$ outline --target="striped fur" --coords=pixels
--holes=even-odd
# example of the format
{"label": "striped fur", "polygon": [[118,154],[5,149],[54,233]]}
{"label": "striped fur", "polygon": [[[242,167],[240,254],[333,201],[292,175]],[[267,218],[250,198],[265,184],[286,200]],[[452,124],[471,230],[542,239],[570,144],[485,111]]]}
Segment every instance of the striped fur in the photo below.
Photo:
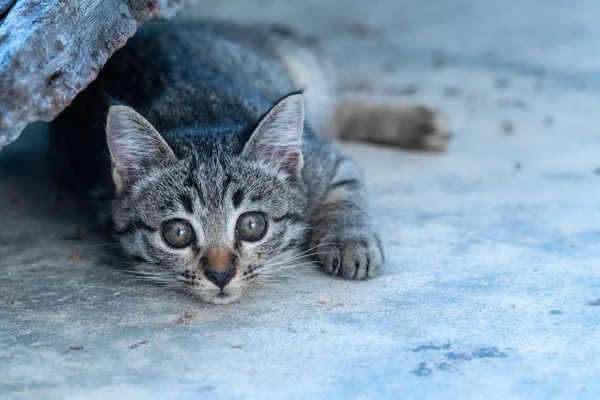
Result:
{"label": "striped fur", "polygon": [[[306,265],[306,256],[330,274],[349,279],[363,279],[376,275],[384,262],[382,246],[367,217],[362,172],[325,138],[335,136],[336,104],[339,94],[330,67],[311,46],[279,28],[245,27],[212,22],[154,22],[141,28],[137,35],[109,61],[98,77],[55,122],[57,138],[71,187],[112,199],[110,215],[111,227],[125,254],[134,261],[140,277],[192,292],[205,301],[221,304],[236,300],[254,284],[274,279],[290,268]],[[237,219],[246,212],[259,212],[268,219],[267,232],[257,241],[244,241],[236,230]],[[165,222],[174,219],[187,221],[193,231],[193,239],[186,247],[175,247],[166,242],[164,232]],[[233,267],[236,274],[221,289],[204,274],[213,268],[213,259],[218,259],[220,274]],[[299,84],[308,86],[305,94],[297,91]],[[317,73],[314,87],[309,78]]]}

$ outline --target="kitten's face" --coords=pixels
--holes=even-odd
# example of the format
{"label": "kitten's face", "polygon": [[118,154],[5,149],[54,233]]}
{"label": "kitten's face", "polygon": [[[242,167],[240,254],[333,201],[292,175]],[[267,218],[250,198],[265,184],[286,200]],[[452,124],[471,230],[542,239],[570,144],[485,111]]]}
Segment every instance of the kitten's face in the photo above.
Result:
{"label": "kitten's face", "polygon": [[178,159],[149,123],[132,110],[121,106],[111,108],[107,128],[117,194],[113,203],[112,216],[116,234],[125,252],[136,261],[137,268],[147,277],[170,286],[185,288],[209,303],[224,304],[236,300],[252,285],[275,274],[289,264],[302,246],[307,233],[304,223],[304,211],[306,207],[306,188],[299,177],[302,166],[300,146],[303,117],[302,100],[299,94],[283,99],[263,119],[240,154],[232,154],[217,145],[210,154],[201,154],[192,148],[186,156]]}

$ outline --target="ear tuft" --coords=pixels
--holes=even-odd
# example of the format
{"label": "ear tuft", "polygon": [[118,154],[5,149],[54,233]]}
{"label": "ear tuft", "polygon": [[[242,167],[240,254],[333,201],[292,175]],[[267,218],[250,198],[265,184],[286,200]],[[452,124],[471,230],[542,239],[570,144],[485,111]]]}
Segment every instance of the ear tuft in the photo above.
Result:
{"label": "ear tuft", "polygon": [[268,163],[294,176],[299,176],[303,166],[303,159],[301,145],[302,136],[304,131],[304,103],[302,94],[296,93],[284,98],[274,105],[268,113],[264,116],[246,144],[242,153],[243,156]]}
{"label": "ear tuft", "polygon": [[130,107],[120,105],[110,107],[107,119],[106,128],[107,140],[113,167],[113,178],[118,192],[128,188],[135,184],[150,168],[162,166],[175,159],[174,153],[162,137],[148,121]]}

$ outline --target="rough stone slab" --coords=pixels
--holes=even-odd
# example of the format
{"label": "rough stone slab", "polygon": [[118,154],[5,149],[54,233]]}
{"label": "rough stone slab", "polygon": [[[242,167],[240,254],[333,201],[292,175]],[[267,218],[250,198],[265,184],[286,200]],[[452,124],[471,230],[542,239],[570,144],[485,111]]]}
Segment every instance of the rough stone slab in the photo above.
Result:
{"label": "rough stone slab", "polygon": [[[93,81],[109,57],[135,33],[139,24],[158,17],[172,17],[175,12],[193,0],[22,0],[15,3],[0,24],[0,148],[16,139],[28,123],[38,120],[50,121],[63,110],[81,90]],[[0,0],[0,14],[11,5],[11,1]]]}
{"label": "rough stone slab", "polygon": [[11,6],[12,6],[15,1],[16,0],[0,0],[0,17],[1,17],[3,13],[7,12]]}

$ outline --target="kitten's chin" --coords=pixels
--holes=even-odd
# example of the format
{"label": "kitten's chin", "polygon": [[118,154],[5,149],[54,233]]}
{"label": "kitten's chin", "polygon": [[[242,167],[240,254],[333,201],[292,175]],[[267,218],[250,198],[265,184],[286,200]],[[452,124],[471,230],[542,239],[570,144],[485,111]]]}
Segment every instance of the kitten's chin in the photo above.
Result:
{"label": "kitten's chin", "polygon": [[205,302],[214,304],[223,305],[231,303],[237,300],[241,297],[242,293],[235,291],[224,292],[212,291],[210,292],[197,292],[196,294]]}

